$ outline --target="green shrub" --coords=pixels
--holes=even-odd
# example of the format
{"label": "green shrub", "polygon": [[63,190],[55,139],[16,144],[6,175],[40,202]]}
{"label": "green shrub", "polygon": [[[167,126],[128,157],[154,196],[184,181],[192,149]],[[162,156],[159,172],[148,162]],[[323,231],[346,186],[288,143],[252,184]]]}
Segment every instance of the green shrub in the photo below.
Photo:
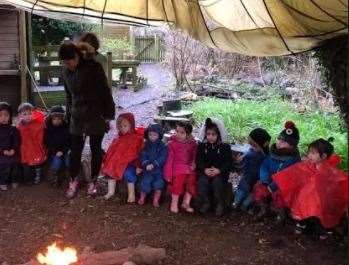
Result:
{"label": "green shrub", "polygon": [[267,129],[274,141],[283,128],[284,123],[288,120],[293,121],[296,125],[300,132],[300,143],[299,147],[302,155],[306,153],[308,144],[314,140],[321,137],[326,139],[330,137],[334,137],[334,144],[336,153],[340,155],[343,159],[341,167],[348,170],[348,159],[347,132],[343,121],[338,114],[319,112],[298,113],[291,103],[285,102],[277,98],[264,101],[253,101],[247,100],[233,101],[208,98],[201,101],[196,102],[189,106],[194,113],[194,118],[198,123],[202,123],[206,117],[215,117],[222,118],[230,134],[232,141],[241,142],[246,141],[248,135],[251,130],[257,127],[261,127]]}

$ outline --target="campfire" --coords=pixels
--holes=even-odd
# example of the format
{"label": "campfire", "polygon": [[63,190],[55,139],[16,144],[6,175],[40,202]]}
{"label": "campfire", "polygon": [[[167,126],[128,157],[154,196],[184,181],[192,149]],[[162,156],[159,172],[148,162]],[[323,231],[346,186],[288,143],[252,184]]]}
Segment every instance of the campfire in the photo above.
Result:
{"label": "campfire", "polygon": [[73,264],[94,265],[122,265],[153,264],[151,265],[159,264],[160,261],[166,258],[166,251],[162,248],[155,248],[145,245],[140,245],[136,247],[129,247],[118,250],[112,250],[96,253],[87,246],[78,256],[76,249],[67,247],[63,249],[59,248],[54,242],[52,245],[48,246],[45,254],[39,253],[35,259],[21,265],[69,265]]}
{"label": "campfire", "polygon": [[37,259],[40,264],[53,265],[69,265],[78,261],[77,255],[77,251],[73,248],[64,248],[63,250],[56,246],[56,243],[53,243],[53,244],[47,247],[47,251],[45,255],[40,253],[37,255]]}

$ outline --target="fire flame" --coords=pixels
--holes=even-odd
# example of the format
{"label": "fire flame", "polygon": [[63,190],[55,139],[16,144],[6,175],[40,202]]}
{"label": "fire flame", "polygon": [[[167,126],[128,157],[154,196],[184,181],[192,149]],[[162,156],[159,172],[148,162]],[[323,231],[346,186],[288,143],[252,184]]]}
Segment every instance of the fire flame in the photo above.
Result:
{"label": "fire flame", "polygon": [[40,264],[55,265],[68,265],[74,263],[78,261],[77,255],[77,251],[73,248],[68,248],[68,247],[63,250],[56,246],[56,243],[53,243],[53,244],[47,247],[47,251],[44,255],[40,253],[37,256],[37,260],[38,260]]}

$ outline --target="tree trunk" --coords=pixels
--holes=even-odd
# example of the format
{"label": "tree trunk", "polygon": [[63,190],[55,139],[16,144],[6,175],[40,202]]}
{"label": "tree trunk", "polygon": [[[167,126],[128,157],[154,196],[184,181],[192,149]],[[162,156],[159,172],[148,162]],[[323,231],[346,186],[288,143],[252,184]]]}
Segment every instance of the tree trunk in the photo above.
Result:
{"label": "tree trunk", "polygon": [[347,74],[348,66],[348,35],[327,41],[327,43],[321,47],[317,49],[315,55],[318,59],[323,68],[321,72],[322,72],[323,77],[328,84],[328,85],[332,87],[335,97],[335,99],[339,106],[345,122],[347,127],[349,127],[349,99],[348,78]]}

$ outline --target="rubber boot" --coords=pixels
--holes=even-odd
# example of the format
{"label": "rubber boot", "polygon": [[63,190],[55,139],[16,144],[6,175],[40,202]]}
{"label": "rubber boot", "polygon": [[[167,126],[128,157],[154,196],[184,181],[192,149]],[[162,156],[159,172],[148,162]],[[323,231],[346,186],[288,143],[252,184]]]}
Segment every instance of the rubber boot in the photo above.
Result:
{"label": "rubber boot", "polygon": [[58,176],[56,171],[52,169],[49,169],[47,173],[47,179],[51,186],[56,187],[58,182]]}
{"label": "rubber boot", "polygon": [[42,168],[35,168],[35,173],[34,177],[33,184],[36,185],[40,184],[42,176]]}
{"label": "rubber boot", "polygon": [[133,183],[127,183],[128,195],[127,203],[131,203],[129,204],[135,203],[135,184]]}
{"label": "rubber boot", "polygon": [[146,193],[145,192],[141,192],[140,195],[140,199],[139,197],[138,204],[140,205],[144,205],[145,203],[146,197]]}
{"label": "rubber boot", "polygon": [[170,208],[170,211],[173,213],[178,213],[179,211],[178,207],[179,195],[172,194],[171,198],[172,197]]}
{"label": "rubber boot", "polygon": [[112,179],[108,179],[108,191],[106,195],[104,197],[105,200],[109,200],[110,198],[114,196],[115,192],[116,184],[116,180]]}
{"label": "rubber boot", "polygon": [[194,210],[190,205],[191,200],[192,196],[190,193],[186,192],[184,195],[183,202],[181,206],[185,211],[189,213],[193,213],[194,211]]}
{"label": "rubber boot", "polygon": [[66,193],[66,197],[69,199],[72,199],[76,195],[78,187],[78,181],[76,180],[72,181],[70,181],[69,186],[69,187]]}
{"label": "rubber boot", "polygon": [[153,207],[157,208],[161,207],[160,206],[159,202],[161,197],[162,192],[161,190],[157,190],[154,192],[153,203]]}
{"label": "rubber boot", "polygon": [[97,193],[97,188],[94,182],[90,182],[89,184],[88,182],[87,189],[87,195],[91,196],[95,196]]}

